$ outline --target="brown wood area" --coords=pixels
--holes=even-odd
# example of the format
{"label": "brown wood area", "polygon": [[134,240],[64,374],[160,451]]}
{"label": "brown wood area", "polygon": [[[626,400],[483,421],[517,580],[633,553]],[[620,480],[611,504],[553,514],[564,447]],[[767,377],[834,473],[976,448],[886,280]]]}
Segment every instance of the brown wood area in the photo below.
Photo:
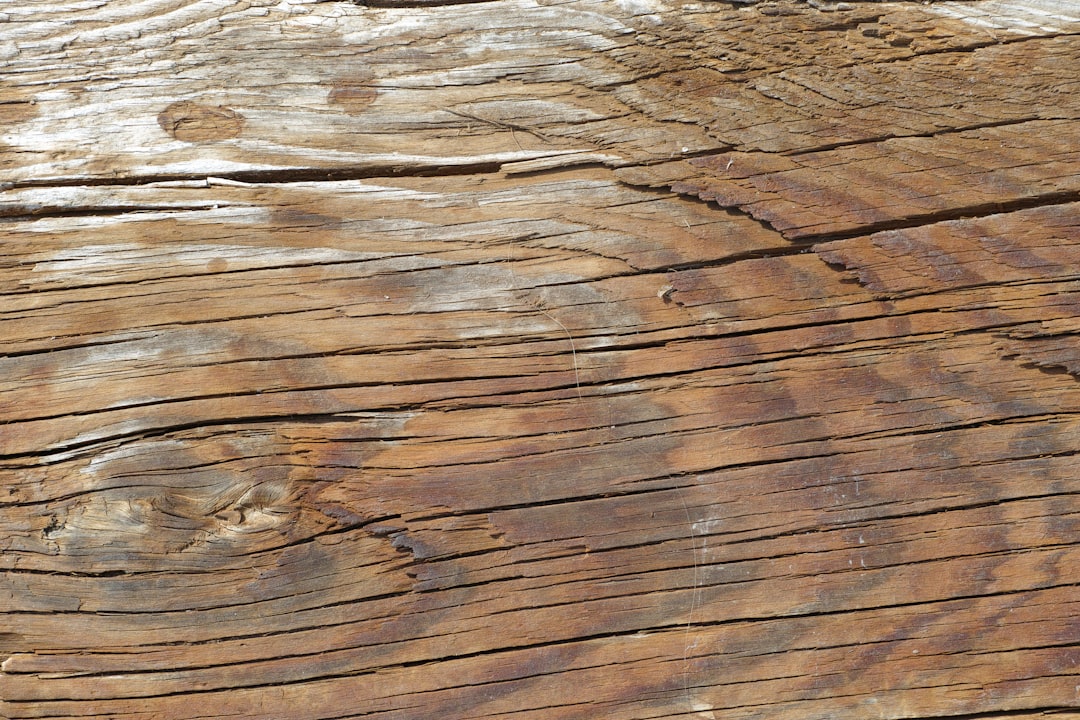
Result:
{"label": "brown wood area", "polygon": [[904,2],[608,0],[371,0],[28,0],[0,6],[0,718],[494,720],[1063,718],[1080,716],[1080,6],[1066,0]]}

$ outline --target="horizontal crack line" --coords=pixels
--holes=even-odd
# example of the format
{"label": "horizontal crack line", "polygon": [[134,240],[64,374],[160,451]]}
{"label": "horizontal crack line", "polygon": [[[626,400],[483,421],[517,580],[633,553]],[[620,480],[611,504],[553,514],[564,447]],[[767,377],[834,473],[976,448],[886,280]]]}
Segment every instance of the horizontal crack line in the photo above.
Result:
{"label": "horizontal crack line", "polygon": [[[754,625],[796,619],[856,614],[876,611],[935,605],[959,601],[1012,596],[1076,585],[1067,583],[1040,588],[965,595],[926,601],[915,601],[822,611],[790,616],[780,615],[748,616],[704,622],[676,622],[631,630],[622,630],[581,635],[574,637],[505,646],[375,666],[345,672],[321,674],[281,681],[233,685],[205,690],[180,690],[172,692],[110,696],[110,700],[133,699],[149,699],[186,695],[220,694],[240,689],[296,685],[315,682],[425,666],[454,661],[496,656],[500,654],[567,646],[590,642],[631,637],[643,632],[668,633],[729,626]],[[117,673],[111,672],[79,674],[75,677],[94,677],[120,674],[130,676],[189,671],[247,664],[243,663],[226,663],[175,670],[160,670]],[[319,653],[306,653],[260,659],[253,662],[308,657]],[[12,705],[41,702],[38,700],[8,700]],[[76,701],[84,698],[50,698],[51,702]],[[486,685],[505,681],[505,679],[466,684],[471,685]],[[539,675],[556,674],[562,670],[536,672]],[[532,676],[528,673],[510,678],[516,680]],[[1059,645],[1047,645],[1046,648],[1069,647],[1067,643]],[[342,651],[359,650],[361,646],[341,649]],[[423,692],[438,692],[446,688],[439,688]],[[679,657],[671,656],[671,661],[679,661]]]}

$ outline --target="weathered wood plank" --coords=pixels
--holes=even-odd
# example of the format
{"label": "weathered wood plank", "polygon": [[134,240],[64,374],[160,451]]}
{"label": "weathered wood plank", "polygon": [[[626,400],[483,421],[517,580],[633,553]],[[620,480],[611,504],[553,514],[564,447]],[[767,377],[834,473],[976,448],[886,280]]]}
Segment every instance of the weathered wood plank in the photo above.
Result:
{"label": "weathered wood plank", "polygon": [[954,19],[930,6],[896,3],[809,5],[781,1],[763,8],[590,1],[544,5],[525,0],[503,0],[496,14],[485,4],[419,9],[372,9],[339,2],[171,1],[111,4],[79,12],[46,6],[6,11],[9,30],[2,51],[11,77],[0,91],[12,123],[4,137],[7,180],[30,184],[109,178],[290,173],[378,176],[416,172],[459,172],[542,157],[554,164],[646,162],[712,150],[769,151],[800,149],[1000,123],[1076,116],[1076,93],[1059,92],[1058,81],[1077,61],[1074,43],[1057,36],[1080,28],[1077,19],[1050,13],[1047,26],[994,30]]}
{"label": "weathered wood plank", "polygon": [[[990,336],[949,335],[982,326],[995,330],[1045,316],[1045,306],[1010,308],[1017,278],[893,301],[907,332],[898,334],[877,288],[842,283],[844,276],[809,253],[760,260],[736,252],[713,272],[596,269],[606,303],[660,317],[738,318],[728,330],[667,320],[664,341],[645,343],[610,324],[618,315],[573,311],[581,279],[530,314],[564,310],[524,338],[516,326],[497,334],[498,344],[427,350],[403,325],[387,347],[384,329],[361,355],[335,355],[370,336],[374,314],[354,311],[368,334],[334,335],[246,300],[246,317],[180,341],[162,364],[160,336],[117,341],[101,335],[77,342],[88,356],[70,393],[64,379],[21,356],[13,357],[6,396],[16,398],[20,371],[27,397],[10,412],[51,404],[87,414],[94,428],[116,400],[172,371],[158,390],[182,395],[213,381],[223,396],[201,405],[166,403],[165,422],[213,424],[252,406],[260,377],[290,379],[282,414],[297,414],[296,396],[317,395],[318,412],[332,414],[325,362],[336,357],[351,364],[395,347],[416,358],[387,367],[352,365],[337,372],[379,384],[408,385],[433,372],[451,389],[447,363],[457,353],[486,378],[530,374],[526,396],[502,389],[511,406],[463,397],[460,388],[381,414],[365,394],[345,410],[368,417],[290,426],[223,427],[139,440],[137,433],[114,451],[81,451],[41,469],[18,471],[9,502],[44,509],[23,531],[8,522],[12,591],[26,648],[55,647],[67,670],[47,671],[14,654],[5,665],[7,699],[24,700],[161,695],[306,680],[530,644],[517,628],[543,628],[543,643],[762,618],[948,601],[953,596],[1009,597],[1032,587],[1029,569],[1042,566],[1049,588],[1075,561],[1068,549],[1075,513],[1070,469],[1076,424],[1046,425],[1047,407],[1065,418],[1080,398],[1072,378],[1018,374]],[[196,237],[171,252],[178,261],[190,251],[191,270],[154,282],[155,270],[127,239],[112,235],[119,252],[84,253],[105,271],[96,278],[34,267],[51,296],[133,286],[140,323],[182,339],[208,299],[192,308],[145,301],[157,284],[188,284],[200,296],[199,276],[219,279],[206,267],[214,258]],[[502,246],[489,248],[495,267],[541,264],[548,272],[519,269],[502,281],[506,296],[481,295],[494,290],[490,273],[420,283],[427,309],[405,302],[411,325],[427,333],[456,326],[434,317],[417,320],[444,303],[458,312],[501,313],[556,272],[555,290],[567,283],[560,261],[543,255],[504,260]],[[282,289],[324,306],[345,297],[387,301],[364,284],[388,287],[369,261],[335,258],[348,282],[338,289],[311,258],[300,257]],[[240,264],[224,297],[241,298],[240,287],[266,292],[266,270]],[[213,371],[241,336],[259,374]],[[130,637],[98,666],[83,637]],[[208,226],[202,211],[183,212],[172,220],[188,238]],[[929,395],[913,393],[907,381],[913,368],[938,374]],[[113,224],[147,239],[161,220],[132,217]],[[228,657],[247,658],[231,672],[205,656],[210,641]],[[339,629],[358,604],[376,624],[363,621],[343,640]],[[281,339],[310,348],[306,358],[280,358]],[[160,595],[167,605],[126,612],[134,600]],[[412,258],[428,245],[453,254],[454,245],[415,238]],[[164,643],[189,649],[153,651],[142,666],[142,646]],[[370,660],[372,636],[397,649]],[[232,252],[249,263],[288,252]],[[670,303],[651,291],[663,278],[673,284]],[[160,402],[140,403],[133,413],[152,419]],[[948,430],[912,446],[911,431]],[[848,577],[857,562],[863,589],[851,594]],[[217,587],[248,588],[223,605]],[[46,221],[45,239],[75,236]],[[915,458],[950,458],[947,465],[910,466]],[[288,242],[258,225],[246,236]],[[418,591],[418,607],[385,624]],[[618,238],[605,246],[606,256],[625,255]],[[690,236],[669,219],[674,245]],[[283,633],[297,657],[279,659]],[[126,359],[101,342],[133,346]],[[956,460],[958,448],[978,449],[980,456]],[[637,200],[683,207],[674,197]],[[580,622],[569,622],[568,605],[581,607]],[[943,223],[938,236],[972,223]],[[827,315],[834,331],[823,337],[818,326]],[[59,643],[57,620],[74,631]],[[89,558],[100,578],[82,576]],[[133,652],[143,672],[128,675]],[[40,397],[41,377],[56,396]],[[560,388],[550,399],[534,389]]]}
{"label": "weathered wood plank", "polygon": [[1080,396],[1077,145],[1077,18],[1052,2],[763,4],[520,1],[390,9],[336,2],[152,1],[65,6],[50,1],[6,9],[0,84],[0,414],[0,715],[12,718],[791,718],[1063,717],[1077,710]]}

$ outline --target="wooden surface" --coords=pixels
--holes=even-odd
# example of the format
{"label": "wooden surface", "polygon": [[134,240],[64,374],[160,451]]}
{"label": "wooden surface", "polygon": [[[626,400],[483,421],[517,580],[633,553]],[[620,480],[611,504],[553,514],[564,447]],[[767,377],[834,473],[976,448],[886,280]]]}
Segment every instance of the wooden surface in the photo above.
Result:
{"label": "wooden surface", "polygon": [[308,0],[39,0],[0,6],[0,715],[6,718],[615,719],[1067,718],[1080,709],[1080,6],[1051,0],[916,3],[521,0],[390,8]]}

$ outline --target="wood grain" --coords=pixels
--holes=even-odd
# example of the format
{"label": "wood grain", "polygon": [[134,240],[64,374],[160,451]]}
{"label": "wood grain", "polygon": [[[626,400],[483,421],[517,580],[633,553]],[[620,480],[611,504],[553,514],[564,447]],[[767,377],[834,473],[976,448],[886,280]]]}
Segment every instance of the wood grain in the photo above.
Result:
{"label": "wood grain", "polygon": [[0,716],[7,718],[513,718],[517,720],[691,718],[776,720],[1076,717],[1079,651],[1080,485],[1074,466],[1080,439],[1080,157],[1077,14],[1058,3],[677,3],[661,0],[383,4],[287,0],[127,0],[102,4],[31,3],[2,9],[0,121]]}

